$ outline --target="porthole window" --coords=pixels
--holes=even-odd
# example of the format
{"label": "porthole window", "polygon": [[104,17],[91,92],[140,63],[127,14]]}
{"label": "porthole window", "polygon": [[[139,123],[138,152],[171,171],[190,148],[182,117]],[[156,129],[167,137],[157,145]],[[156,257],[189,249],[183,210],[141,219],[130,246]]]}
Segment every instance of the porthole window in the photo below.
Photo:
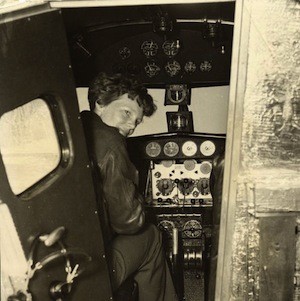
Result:
{"label": "porthole window", "polygon": [[39,98],[2,115],[0,119],[0,150],[10,186],[14,194],[17,195],[23,192],[46,176],[58,166],[61,159],[61,151],[53,120],[52,119],[50,110],[45,100]]}

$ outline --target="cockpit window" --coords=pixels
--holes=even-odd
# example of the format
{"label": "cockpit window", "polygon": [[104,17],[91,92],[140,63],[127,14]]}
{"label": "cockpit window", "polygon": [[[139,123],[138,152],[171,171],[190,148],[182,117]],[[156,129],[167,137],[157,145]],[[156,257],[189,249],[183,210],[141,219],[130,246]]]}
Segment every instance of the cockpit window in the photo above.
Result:
{"label": "cockpit window", "polygon": [[17,195],[23,192],[43,178],[57,167],[61,159],[61,152],[59,143],[55,128],[48,105],[43,99],[38,98],[28,103],[2,115],[0,119],[0,150],[4,164],[9,183],[13,193]]}

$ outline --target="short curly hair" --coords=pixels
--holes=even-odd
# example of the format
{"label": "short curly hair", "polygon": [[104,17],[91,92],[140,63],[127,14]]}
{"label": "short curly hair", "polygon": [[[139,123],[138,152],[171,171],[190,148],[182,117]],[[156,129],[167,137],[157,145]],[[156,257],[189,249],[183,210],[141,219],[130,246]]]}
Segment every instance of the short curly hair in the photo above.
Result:
{"label": "short curly hair", "polygon": [[143,108],[143,114],[146,116],[151,116],[155,112],[157,108],[154,102],[152,96],[148,92],[147,88],[146,88],[140,83],[138,81],[127,78],[120,74],[117,74],[110,76],[104,73],[99,73],[94,79],[91,83],[89,89],[88,94],[88,98],[91,112],[95,107],[96,102],[101,105],[107,105],[113,101],[118,99],[120,96],[128,93],[128,97],[133,100],[136,100],[139,106]]}

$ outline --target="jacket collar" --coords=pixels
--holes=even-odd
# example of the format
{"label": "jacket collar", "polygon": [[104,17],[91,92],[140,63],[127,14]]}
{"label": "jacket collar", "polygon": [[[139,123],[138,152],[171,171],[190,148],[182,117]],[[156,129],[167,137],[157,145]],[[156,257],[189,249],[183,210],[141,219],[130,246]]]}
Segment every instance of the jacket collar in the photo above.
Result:
{"label": "jacket collar", "polygon": [[126,137],[125,137],[119,133],[119,130],[115,127],[110,126],[103,122],[100,116],[95,113],[96,112],[90,111],[92,113],[92,117],[99,125],[100,126],[109,132],[111,132],[113,135],[118,136],[124,140],[126,140]]}

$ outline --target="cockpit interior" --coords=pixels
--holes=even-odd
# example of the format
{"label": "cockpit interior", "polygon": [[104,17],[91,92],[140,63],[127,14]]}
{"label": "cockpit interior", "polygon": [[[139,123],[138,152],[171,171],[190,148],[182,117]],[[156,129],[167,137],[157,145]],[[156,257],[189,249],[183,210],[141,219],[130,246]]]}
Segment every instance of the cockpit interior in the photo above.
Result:
{"label": "cockpit interior", "polygon": [[[230,224],[224,215],[234,217],[235,210],[230,209],[229,192],[223,193],[224,164],[240,166],[235,141],[241,141],[241,132],[233,134],[234,128],[242,128],[243,113],[239,106],[243,101],[233,103],[231,99],[245,92],[246,88],[236,84],[238,76],[246,82],[246,72],[237,73],[237,64],[247,65],[246,39],[240,44],[242,29],[247,32],[241,24],[241,4],[236,1],[161,1],[150,3],[143,1],[79,1],[21,2],[4,0],[0,13],[0,168],[1,184],[0,197],[1,241],[1,300],[14,301],[84,301],[140,301],[137,284],[131,278],[122,292],[112,291],[110,271],[107,262],[105,231],[102,224],[105,218],[97,204],[91,163],[88,156],[80,112],[89,110],[88,89],[91,82],[98,73],[120,74],[143,83],[153,97],[157,110],[152,117],[144,117],[143,121],[126,140],[129,157],[139,173],[138,191],[143,197],[147,222],[156,225],[162,235],[164,250],[179,301],[241,300],[222,296],[221,283],[226,277],[232,255],[227,252],[233,243],[230,239],[226,241],[221,222],[226,226]],[[250,298],[255,295],[257,286],[250,291],[251,264],[256,260],[250,253],[246,254],[252,260],[246,272],[250,279],[246,287],[233,287],[238,291],[244,291],[245,300],[271,300]],[[255,203],[255,185],[244,185],[249,203]],[[261,256],[261,281],[269,282],[267,265]],[[292,273],[296,254],[290,262],[286,280],[300,281]],[[228,166],[226,186],[233,181],[232,187],[239,184]],[[295,95],[289,107],[298,116],[297,99]],[[285,220],[285,228],[294,229],[295,221]],[[281,101],[265,107],[273,110],[281,106]],[[249,10],[244,9],[243,18],[248,21]],[[295,149],[297,135],[289,140]],[[292,244],[294,237],[280,237]],[[292,296],[290,286],[283,296]],[[248,138],[257,132],[248,130]],[[220,261],[219,250],[225,251]],[[277,109],[273,119],[279,118]],[[220,229],[223,233],[220,247]],[[223,261],[226,252],[229,261]],[[228,118],[240,114],[238,119]],[[284,118],[287,110],[279,116]],[[226,194],[226,209],[223,199]],[[262,282],[261,291],[266,287]]]}
{"label": "cockpit interior", "polygon": [[[165,251],[178,297],[180,301],[213,300],[216,271],[216,262],[211,262],[212,245],[217,243],[219,233],[215,229],[219,222],[214,211],[214,186],[212,175],[214,161],[224,156],[235,7],[235,1],[191,4],[162,4],[95,7],[65,8],[48,12],[34,8],[2,24],[2,33],[7,33],[5,44],[9,49],[2,48],[3,53],[9,57],[3,62],[9,67],[11,79],[20,70],[15,100],[8,103],[2,118],[2,134],[12,131],[9,126],[11,119],[23,125],[24,133],[20,129],[15,129],[16,141],[1,145],[4,150],[3,161],[9,178],[7,187],[14,199],[20,199],[24,207],[5,208],[2,213],[9,222],[7,226],[19,233],[21,241],[20,254],[25,244],[23,258],[26,277],[25,284],[15,276],[9,285],[10,274],[4,274],[5,288],[2,292],[4,300],[101,300],[135,301],[136,297],[128,298],[112,295],[105,261],[94,265],[96,246],[102,244],[101,235],[105,235],[90,211],[97,212],[92,196],[83,191],[89,190],[92,181],[87,175],[90,170],[79,170],[89,166],[84,150],[83,138],[77,113],[88,109],[87,93],[90,82],[100,72],[111,74],[119,73],[142,82],[152,94],[158,109],[154,117],[145,120],[127,140],[129,156],[139,171],[139,191],[144,196],[147,220],[157,226],[163,234]],[[19,154],[20,163],[26,171],[26,179],[14,180],[22,168],[13,164],[9,153],[12,148],[25,148],[30,153],[29,143],[40,149],[39,154],[23,162],[25,154]],[[85,207],[81,212],[82,217],[90,221],[76,232],[74,226],[79,227],[80,221],[77,207]],[[67,281],[53,281],[61,272],[63,266],[67,272]],[[41,212],[34,227],[28,220],[35,218],[35,212]],[[67,187],[68,195],[57,192],[60,185]],[[76,178],[63,184],[70,173]],[[96,282],[103,283],[100,297]],[[56,194],[56,200],[49,206],[49,200]],[[72,192],[72,182],[80,191]],[[77,199],[72,206],[69,195]],[[90,240],[81,236],[91,232]],[[34,124],[40,124],[39,129],[29,128]],[[48,225],[45,214],[51,218]],[[89,197],[91,201],[87,204],[84,199]],[[6,88],[7,97],[12,91]],[[24,85],[24,78],[31,83]],[[89,240],[96,242],[93,248]],[[18,231],[20,223],[25,226]],[[26,211],[27,204],[32,210]],[[76,126],[68,125],[68,120]],[[37,156],[39,163],[34,163]],[[22,211],[25,217],[19,216]]]}
{"label": "cockpit interior", "polygon": [[[138,168],[140,177],[139,189],[144,197],[148,220],[158,226],[163,233],[166,252],[173,274],[173,279],[180,300],[212,300],[214,296],[209,296],[209,290],[213,291],[213,277],[216,266],[210,261],[212,244],[212,240],[216,241],[217,213],[213,213],[213,182],[212,177],[213,161],[224,155],[225,149],[228,96],[234,23],[235,2],[226,3],[175,5],[151,5],[131,7],[85,9],[81,10],[67,9],[63,11],[63,17],[67,32],[71,60],[81,109],[87,109],[86,94],[88,84],[98,72],[113,73],[120,73],[143,82],[154,96],[158,110],[154,117],[144,120],[127,142],[131,159]],[[216,210],[220,210],[220,204],[215,206]]]}

